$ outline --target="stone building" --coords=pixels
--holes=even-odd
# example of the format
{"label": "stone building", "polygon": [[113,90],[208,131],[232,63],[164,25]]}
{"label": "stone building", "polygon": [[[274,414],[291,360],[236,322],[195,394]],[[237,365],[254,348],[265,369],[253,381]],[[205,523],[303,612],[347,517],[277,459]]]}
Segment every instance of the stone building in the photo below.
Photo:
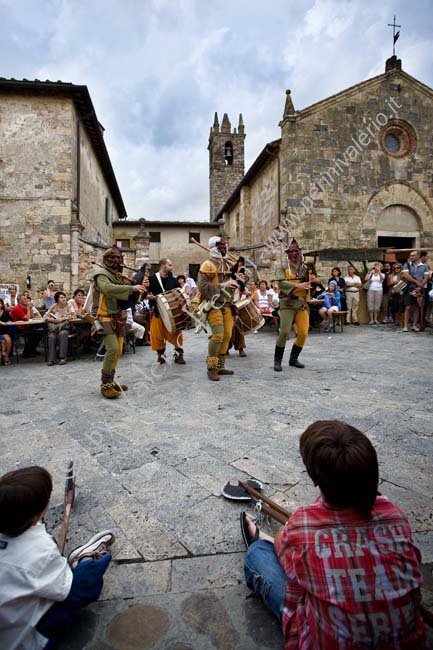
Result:
{"label": "stone building", "polygon": [[126,220],[113,222],[113,242],[123,249],[125,262],[133,267],[137,267],[145,260],[151,263],[154,271],[158,271],[158,263],[161,258],[170,258],[173,262],[175,275],[188,271],[192,277],[196,279],[199,267],[206,258],[207,252],[191,242],[191,237],[206,247],[210,237],[217,234],[219,230],[218,224],[213,224],[209,222],[169,221],[150,221],[141,218],[140,220]]}
{"label": "stone building", "polygon": [[213,126],[211,126],[208,146],[209,154],[210,211],[210,219],[213,223],[217,218],[217,214],[227,198],[236,188],[241,181],[245,173],[244,152],[244,146],[245,134],[242,114],[239,115],[238,127],[231,131],[231,124],[227,114],[225,113],[220,127],[217,113],[215,113]]}
{"label": "stone building", "polygon": [[59,82],[0,79],[0,283],[19,283],[22,288],[29,275],[33,290],[44,287],[48,279],[52,279],[67,291],[73,290],[88,278],[92,270],[91,261],[101,258],[106,247],[111,245],[113,220],[126,217],[125,208],[104,141],[103,128],[98,121],[87,87]]}
{"label": "stone building", "polygon": [[[301,242],[305,251],[327,249],[358,249],[388,247],[405,249],[414,247],[433,248],[432,168],[433,162],[433,90],[401,70],[401,61],[394,56],[386,61],[385,72],[301,110],[295,110],[290,91],[286,92],[280,139],[267,144],[235,189],[215,211],[214,221],[223,218],[233,247],[253,247],[263,263],[279,257],[281,251],[280,240],[295,237]],[[328,257],[328,266],[342,260]]]}

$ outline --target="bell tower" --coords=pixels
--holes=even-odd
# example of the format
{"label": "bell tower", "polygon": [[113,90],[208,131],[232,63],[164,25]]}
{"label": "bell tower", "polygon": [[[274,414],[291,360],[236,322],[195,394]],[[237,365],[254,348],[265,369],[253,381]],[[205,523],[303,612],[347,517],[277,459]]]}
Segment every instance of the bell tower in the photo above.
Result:
{"label": "bell tower", "polygon": [[220,128],[217,112],[215,113],[214,122],[210,130],[209,142],[208,146],[209,154],[210,204],[210,221],[213,222],[226,201],[243,178],[245,172],[244,151],[244,144],[245,134],[242,114],[239,115],[238,127],[232,131],[228,116],[225,112]]}

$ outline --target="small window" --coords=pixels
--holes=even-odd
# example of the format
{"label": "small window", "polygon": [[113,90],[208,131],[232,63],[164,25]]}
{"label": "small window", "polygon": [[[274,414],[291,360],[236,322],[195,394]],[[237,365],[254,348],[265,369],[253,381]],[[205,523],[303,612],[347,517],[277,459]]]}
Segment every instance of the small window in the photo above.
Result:
{"label": "small window", "polygon": [[130,240],[128,239],[117,239],[116,242],[116,246],[118,246],[120,248],[129,248],[130,246]]}
{"label": "small window", "polygon": [[161,241],[161,233],[159,232],[151,232],[149,233],[150,237],[150,243],[160,243]]}
{"label": "small window", "polygon": [[240,234],[240,216],[239,211],[236,215],[236,239],[239,240]]}
{"label": "small window", "polygon": [[225,165],[230,167],[233,163],[233,147],[232,143],[229,141],[225,143],[224,150],[224,157]]}
{"label": "small window", "polygon": [[189,268],[188,269],[190,277],[191,277],[196,281],[197,279],[200,267],[200,265],[198,264],[189,264]]}
{"label": "small window", "polygon": [[191,243],[192,239],[196,240],[199,244],[200,242],[200,233],[196,232],[190,232],[189,235],[189,243]]}
{"label": "small window", "polygon": [[111,202],[109,197],[106,197],[105,202],[105,221],[106,225],[110,225],[111,215]]}

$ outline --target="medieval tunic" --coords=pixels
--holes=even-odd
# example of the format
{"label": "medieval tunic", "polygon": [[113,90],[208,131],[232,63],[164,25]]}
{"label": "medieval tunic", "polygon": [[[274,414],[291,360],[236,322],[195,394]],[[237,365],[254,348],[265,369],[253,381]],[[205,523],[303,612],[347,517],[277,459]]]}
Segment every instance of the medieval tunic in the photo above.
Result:
{"label": "medieval tunic", "polygon": [[309,330],[309,313],[307,303],[307,291],[296,287],[297,284],[308,281],[308,278],[300,277],[289,268],[280,268],[277,272],[277,279],[279,283],[280,293],[280,333],[278,337],[276,345],[283,348],[289,336],[294,321],[297,328],[297,335],[294,343],[301,348],[304,346]]}
{"label": "medieval tunic", "polygon": [[[159,312],[156,300],[149,300],[150,306],[154,308],[150,326],[150,339],[152,350],[157,351],[161,351],[165,350],[167,340],[176,348],[182,348],[183,344],[183,334],[180,332],[169,332],[165,326]],[[179,287],[177,279],[170,273],[167,277],[162,277],[159,273],[150,276],[148,292],[156,296]]]}
{"label": "medieval tunic", "polygon": [[106,349],[103,365],[103,370],[109,372],[115,369],[123,349],[123,338],[125,334],[125,329],[126,315],[123,319],[122,308],[118,301],[127,301],[132,292],[132,288],[127,279],[122,277],[116,272],[105,267],[99,269],[94,273],[93,278],[95,283],[96,293],[98,298],[97,317],[103,327],[104,341]]}
{"label": "medieval tunic", "polygon": [[215,359],[223,357],[227,352],[233,328],[233,318],[231,308],[232,297],[230,289],[222,289],[220,285],[230,277],[230,266],[227,261],[223,259],[217,264],[210,260],[205,261],[201,266],[198,278],[198,289],[201,295],[202,299],[211,301],[211,307],[208,312],[208,321],[211,328],[212,334],[209,340],[208,349],[208,360],[214,360],[209,363],[215,363]]}

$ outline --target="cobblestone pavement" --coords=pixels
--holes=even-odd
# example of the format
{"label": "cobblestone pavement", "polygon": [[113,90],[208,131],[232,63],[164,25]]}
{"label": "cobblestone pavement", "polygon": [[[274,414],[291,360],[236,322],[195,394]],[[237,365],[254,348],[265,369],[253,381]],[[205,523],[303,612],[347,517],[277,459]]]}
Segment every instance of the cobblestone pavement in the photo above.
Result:
{"label": "cobblestone pavement", "polygon": [[55,533],[61,521],[65,466],[73,458],[77,469],[77,494],[72,516],[67,548],[77,546],[99,529],[113,528],[117,537],[101,600],[85,611],[73,636],[61,646],[66,650],[188,650],[283,648],[279,627],[255,598],[248,598],[242,571],[244,550],[238,524],[241,505],[224,500],[219,493],[223,484],[252,476],[264,482],[266,492],[290,510],[311,501],[316,495],[298,455],[298,435],[315,419],[342,418],[366,432],[378,450],[382,491],[407,512],[423,556],[426,584],[424,600],[433,605],[433,539],[432,498],[433,414],[431,365],[433,338],[429,333],[398,333],[390,326],[346,328],[344,333],[311,335],[301,358],[306,365],[305,370],[289,369],[287,354],[283,373],[273,373],[272,364],[275,333],[269,329],[247,338],[247,358],[240,358],[233,351],[226,364],[237,373],[216,383],[207,381],[205,370],[206,337],[187,332],[185,345],[187,365],[153,366],[155,354],[143,347],[121,359],[119,377],[131,387],[118,401],[103,400],[99,393],[100,363],[89,357],[49,369],[40,358],[3,368],[0,473],[28,464],[43,464],[53,473],[56,483],[47,526]]}

